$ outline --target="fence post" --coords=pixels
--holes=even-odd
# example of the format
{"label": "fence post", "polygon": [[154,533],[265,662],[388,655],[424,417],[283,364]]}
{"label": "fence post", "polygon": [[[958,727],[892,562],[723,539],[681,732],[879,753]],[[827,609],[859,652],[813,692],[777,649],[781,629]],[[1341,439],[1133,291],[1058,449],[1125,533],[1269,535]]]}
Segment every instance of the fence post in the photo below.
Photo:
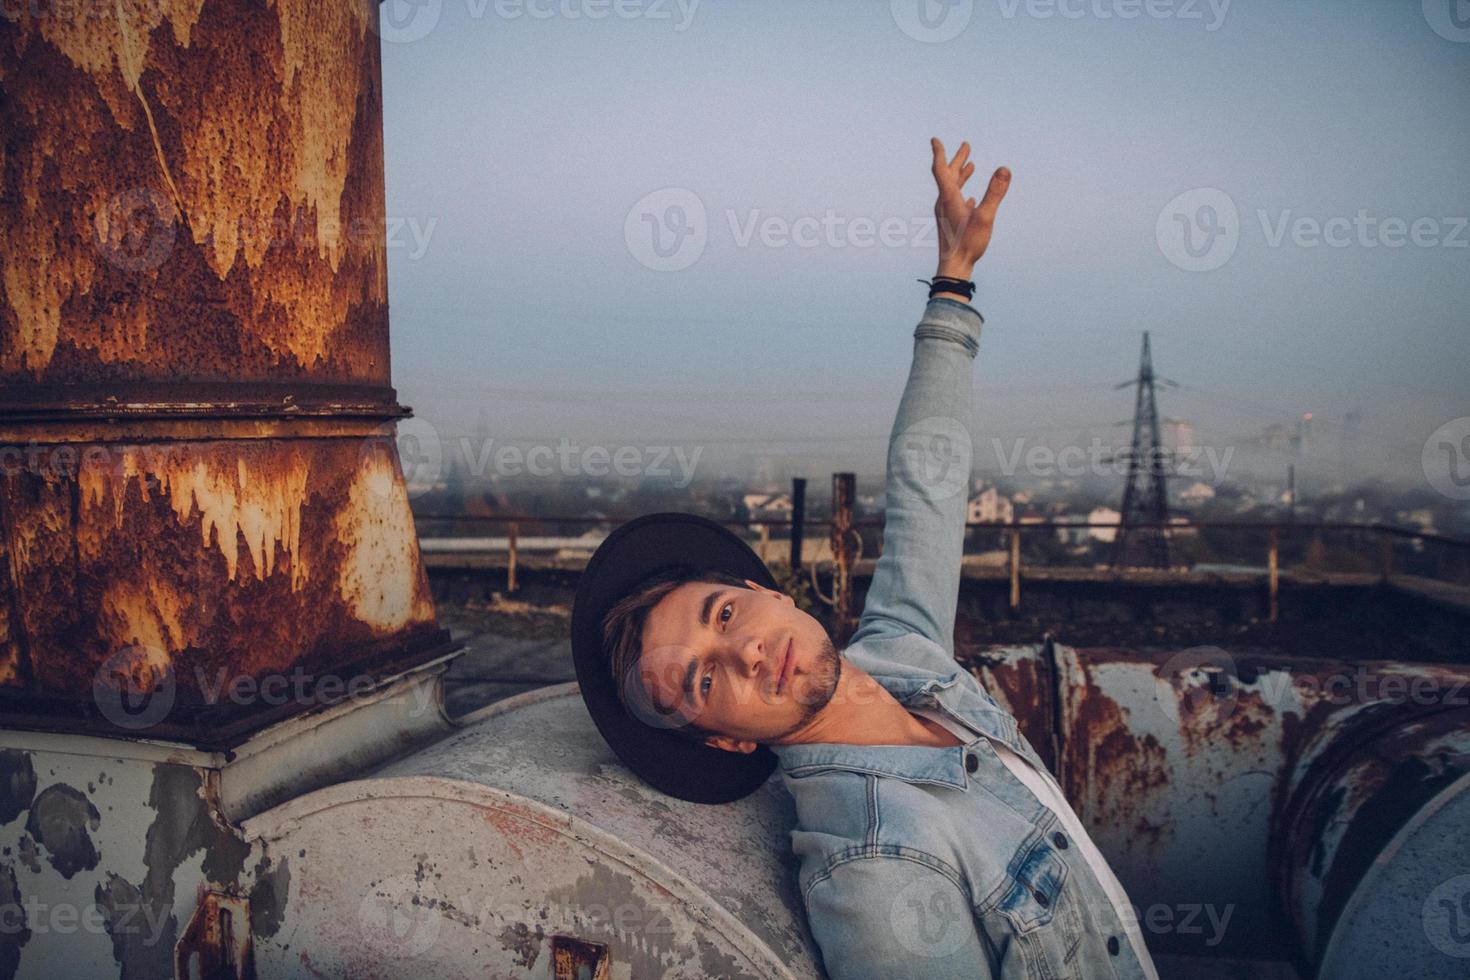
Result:
{"label": "fence post", "polygon": [[793,506],[791,518],[790,559],[790,566],[794,573],[799,573],[802,568],[802,544],[804,531],[806,478],[794,478],[792,496]]}
{"label": "fence post", "polygon": [[1020,526],[1013,520],[1009,533],[1010,608],[1015,609],[1019,607],[1020,584]]}
{"label": "fence post", "polygon": [[833,473],[831,546],[833,554],[833,630],[838,647],[846,643],[851,629],[851,593],[849,576],[851,565],[850,533],[852,528],[853,504],[855,493],[855,473]]}
{"label": "fence post", "polygon": [[1277,621],[1278,613],[1278,570],[1279,528],[1272,526],[1268,532],[1268,570],[1269,608],[1268,621],[1273,623]]}
{"label": "fence post", "polygon": [[516,522],[511,522],[509,526],[507,582],[507,594],[514,594],[517,590],[517,571],[518,549],[517,541],[518,533],[518,526]]}
{"label": "fence post", "polygon": [[763,562],[769,562],[770,526],[765,523],[759,524],[759,554]]}

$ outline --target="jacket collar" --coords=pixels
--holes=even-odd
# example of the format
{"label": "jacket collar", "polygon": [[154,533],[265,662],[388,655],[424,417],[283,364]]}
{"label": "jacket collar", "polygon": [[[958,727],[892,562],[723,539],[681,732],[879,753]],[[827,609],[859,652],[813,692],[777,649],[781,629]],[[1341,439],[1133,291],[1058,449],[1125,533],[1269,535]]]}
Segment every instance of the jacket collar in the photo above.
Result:
{"label": "jacket collar", "polygon": [[[939,784],[963,789],[968,782],[964,759],[969,747],[985,735],[977,735],[964,745],[948,746],[857,745],[842,743],[809,743],[769,746],[776,755],[784,776],[798,778],[828,768],[899,778],[909,782]],[[924,671],[882,673],[865,663],[860,665],[905,707],[933,707],[958,717],[967,726],[1010,743],[1016,739],[1015,721],[979,697],[965,697],[964,682],[979,683],[960,666],[946,676]]]}

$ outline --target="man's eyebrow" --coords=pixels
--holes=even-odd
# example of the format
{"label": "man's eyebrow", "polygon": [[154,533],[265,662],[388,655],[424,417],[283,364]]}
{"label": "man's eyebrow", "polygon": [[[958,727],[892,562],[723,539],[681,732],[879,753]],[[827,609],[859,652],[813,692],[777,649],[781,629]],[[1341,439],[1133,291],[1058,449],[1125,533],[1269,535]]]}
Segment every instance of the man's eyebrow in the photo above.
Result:
{"label": "man's eyebrow", "polygon": [[693,684],[694,678],[698,664],[697,658],[691,658],[685,671],[682,687],[682,691],[688,700],[693,701]]}
{"label": "man's eyebrow", "polygon": [[723,595],[725,590],[717,589],[709,594],[703,602],[699,616],[700,625],[708,627],[712,609],[717,599]]}

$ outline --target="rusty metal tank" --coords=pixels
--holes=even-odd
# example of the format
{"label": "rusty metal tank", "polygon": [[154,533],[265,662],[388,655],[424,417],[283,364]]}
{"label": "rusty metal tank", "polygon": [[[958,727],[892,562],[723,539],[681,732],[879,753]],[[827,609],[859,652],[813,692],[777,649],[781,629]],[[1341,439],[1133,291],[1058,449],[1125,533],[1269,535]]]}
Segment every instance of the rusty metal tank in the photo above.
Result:
{"label": "rusty metal tank", "polygon": [[1426,980],[1450,980],[1470,975],[1470,861],[1465,856],[1470,837],[1470,708],[1458,696],[1443,708],[1407,712],[1384,703],[1335,730],[1323,726],[1310,761],[1298,769],[1291,798],[1279,827],[1280,882],[1284,904],[1299,932],[1302,952],[1319,977],[1372,980],[1388,976],[1412,976]]}
{"label": "rusty metal tank", "polygon": [[[444,653],[449,636],[436,625],[394,439],[394,422],[407,414],[390,383],[378,4],[351,0],[126,1],[114,4],[17,4],[0,22],[0,547],[0,710],[7,726],[149,734],[225,749],[264,725],[323,700],[315,684],[324,675],[378,677]],[[304,691],[285,704],[220,696],[221,682],[288,678]]]}
{"label": "rusty metal tank", "polygon": [[364,977],[460,977],[820,978],[816,950],[805,923],[788,836],[795,823],[794,805],[777,777],[735,805],[709,806],[676,800],[651,789],[618,762],[593,725],[574,682],[519,695],[465,717],[460,731],[367,775],[297,797],[242,823],[255,860],[291,868],[270,936],[255,936],[254,959],[261,976],[292,976],[308,953],[314,975]]}

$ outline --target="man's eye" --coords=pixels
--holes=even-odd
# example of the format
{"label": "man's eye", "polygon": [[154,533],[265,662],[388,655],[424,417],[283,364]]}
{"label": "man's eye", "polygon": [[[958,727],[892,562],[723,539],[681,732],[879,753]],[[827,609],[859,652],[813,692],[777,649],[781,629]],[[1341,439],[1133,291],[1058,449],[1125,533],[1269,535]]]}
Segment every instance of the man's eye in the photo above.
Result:
{"label": "man's eye", "polygon": [[712,674],[708,674],[702,679],[700,687],[701,696],[707,696],[709,690],[712,683]]}
{"label": "man's eye", "polygon": [[728,623],[729,619],[728,617],[724,617],[724,613],[728,610],[733,610],[733,602],[727,602],[720,610],[721,624]]}

